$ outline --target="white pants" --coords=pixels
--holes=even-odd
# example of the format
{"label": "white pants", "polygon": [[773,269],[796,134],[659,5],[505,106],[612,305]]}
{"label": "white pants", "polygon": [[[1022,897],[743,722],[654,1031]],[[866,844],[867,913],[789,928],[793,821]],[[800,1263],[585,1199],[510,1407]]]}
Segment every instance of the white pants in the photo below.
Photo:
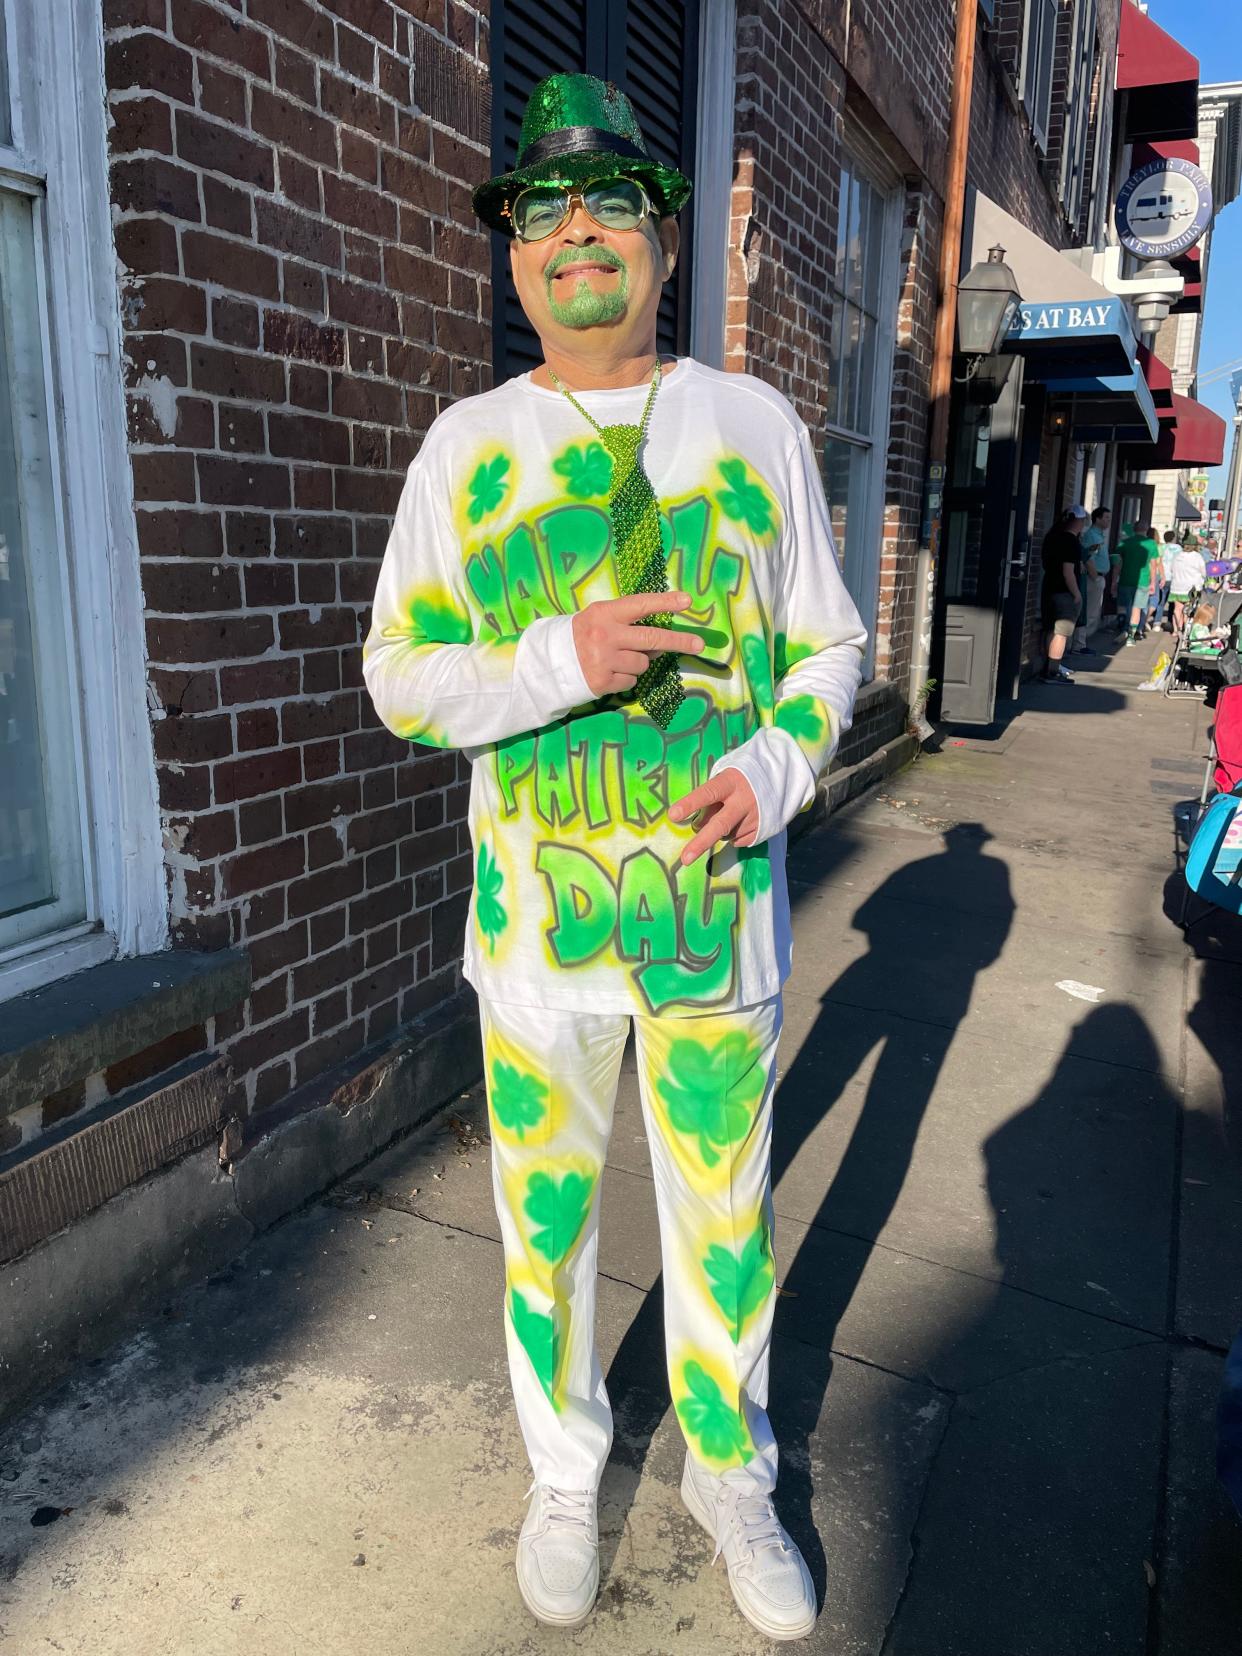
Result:
{"label": "white pants", "polygon": [[[770,1175],[771,1108],[782,1006],[778,997],[756,1006],[721,1014],[634,1018],[642,1104],[652,1163],[663,1261],[666,1353],[672,1399],[691,1455],[710,1473],[767,1493],[775,1486],[778,1455],[766,1413],[770,1335],[775,1296]],[[629,1018],[480,1001],[492,1142],[493,1187],[504,1247],[506,1341],[516,1409],[536,1481],[570,1489],[596,1488],[612,1442],[611,1410],[593,1339],[600,1185]]]}

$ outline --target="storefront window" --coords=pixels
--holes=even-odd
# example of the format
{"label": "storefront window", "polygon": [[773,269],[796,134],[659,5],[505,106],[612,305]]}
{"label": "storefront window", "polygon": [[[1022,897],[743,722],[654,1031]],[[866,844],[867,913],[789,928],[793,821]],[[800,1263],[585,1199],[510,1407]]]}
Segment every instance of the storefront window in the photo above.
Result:
{"label": "storefront window", "polygon": [[891,197],[847,155],[842,168],[836,263],[833,284],[833,312],[824,467],[825,488],[846,583],[870,631],[875,620],[883,503],[882,497],[892,351],[891,312],[895,299],[891,289],[896,257]]}

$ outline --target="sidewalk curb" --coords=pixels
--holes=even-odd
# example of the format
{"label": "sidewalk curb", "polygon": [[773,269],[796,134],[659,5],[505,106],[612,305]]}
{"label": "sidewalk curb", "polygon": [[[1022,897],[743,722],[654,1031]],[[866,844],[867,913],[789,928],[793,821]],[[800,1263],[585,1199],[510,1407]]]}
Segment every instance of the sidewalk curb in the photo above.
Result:
{"label": "sidewalk curb", "polygon": [[831,772],[819,788],[814,803],[791,823],[788,830],[788,842],[791,847],[819,827],[846,804],[914,761],[920,751],[920,742],[911,732],[904,732],[853,765]]}
{"label": "sidewalk curb", "polygon": [[483,1067],[473,997],[462,993],[393,1038],[290,1095],[276,1114],[258,1118],[254,1142],[232,1149],[241,1129],[235,1120],[226,1125],[223,1144],[214,1141],[123,1191],[0,1270],[5,1316],[0,1321],[0,1422],[35,1399],[80,1362],[101,1354],[160,1310],[172,1292],[226,1266],[259,1234],[299,1208],[392,1142],[421,1126],[477,1079]]}

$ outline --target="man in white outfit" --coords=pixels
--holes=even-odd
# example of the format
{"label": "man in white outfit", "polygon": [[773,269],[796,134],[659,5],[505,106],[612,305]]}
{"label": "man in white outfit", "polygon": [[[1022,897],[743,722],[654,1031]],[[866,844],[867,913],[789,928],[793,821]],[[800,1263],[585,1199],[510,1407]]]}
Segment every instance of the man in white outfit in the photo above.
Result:
{"label": "man in white outfit", "polygon": [[627,98],[591,76],[553,76],[535,88],[523,125],[517,169],[475,191],[479,215],[509,236],[516,291],[544,349],[540,367],[440,414],[410,469],[382,567],[365,655],[366,682],[384,723],[408,739],[465,749],[472,761],[470,820],[477,875],[463,966],[480,999],[496,1200],[504,1244],[506,1337],[514,1397],[535,1480],[517,1551],[518,1585],[539,1620],[572,1628],[588,1618],[598,1590],[596,1491],[611,1442],[611,1414],[593,1338],[599,1192],[623,1047],[634,1026],[664,1265],[667,1357],[672,1397],[687,1445],[682,1497],[723,1554],[737,1606],[769,1638],[803,1637],[817,1615],[809,1572],[772,1508],[778,1457],[765,1406],[775,1278],[770,1181],[771,1106],[790,933],[784,866],[785,825],[808,803],[851,715],[866,636],[838,571],[819,472],[807,431],[787,400],[756,379],[657,354],[655,312],[678,253],[677,213],[690,181],[649,157]]}

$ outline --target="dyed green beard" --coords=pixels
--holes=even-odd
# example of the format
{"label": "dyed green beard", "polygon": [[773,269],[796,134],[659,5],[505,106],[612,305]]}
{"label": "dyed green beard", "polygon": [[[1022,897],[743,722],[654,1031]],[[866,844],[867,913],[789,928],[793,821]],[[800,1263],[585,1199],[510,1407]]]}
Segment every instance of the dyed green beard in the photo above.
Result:
{"label": "dyed green beard", "polygon": [[623,267],[619,267],[617,284],[609,291],[595,291],[585,276],[572,282],[572,296],[567,300],[558,300],[555,296],[555,283],[562,278],[554,277],[548,284],[550,310],[553,317],[560,325],[575,329],[585,329],[611,320],[623,313],[628,305],[628,271]]}

